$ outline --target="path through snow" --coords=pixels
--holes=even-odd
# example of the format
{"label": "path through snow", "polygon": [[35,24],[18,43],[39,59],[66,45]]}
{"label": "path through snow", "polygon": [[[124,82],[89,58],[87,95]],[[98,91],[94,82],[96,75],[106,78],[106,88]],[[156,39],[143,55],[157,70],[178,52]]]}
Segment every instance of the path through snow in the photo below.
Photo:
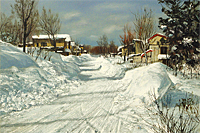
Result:
{"label": "path through snow", "polygon": [[[100,58],[95,59],[97,60],[90,61],[82,64],[82,71],[79,76],[81,76],[83,80],[81,82],[79,87],[70,94],[60,97],[49,104],[48,105],[34,106],[29,109],[18,112],[11,113],[11,114],[3,118],[3,120],[1,123],[1,131],[6,132],[49,132],[47,133],[54,132],[133,132],[136,130],[141,132],[145,132],[145,130],[140,128],[140,127],[136,122],[138,118],[131,117],[126,114],[120,113],[124,111],[113,112],[113,108],[115,103],[114,99],[119,93],[123,93],[126,89],[128,84],[123,83],[117,78],[123,78],[124,74],[122,71],[120,75],[117,75],[117,71],[114,72],[113,68],[109,68],[114,66],[105,60]],[[108,71],[113,71],[108,75]],[[117,67],[115,69],[123,69]],[[83,77],[86,77],[85,81]]]}
{"label": "path through snow", "polygon": [[40,58],[35,62],[35,58],[23,53],[15,47],[4,42],[0,42],[1,47],[0,58],[1,58],[0,79],[0,132],[33,133],[75,132],[73,133],[82,132],[89,133],[97,132],[106,133],[110,132],[117,133],[124,133],[131,132],[144,133],[149,132],[141,122],[141,118],[137,117],[137,112],[140,112],[141,102],[148,101],[148,92],[154,89],[157,96],[161,97],[167,93],[173,95],[174,102],[185,95],[185,92],[191,92],[199,96],[200,89],[199,79],[191,80],[182,80],[172,75],[166,71],[166,66],[160,63],[156,63],[146,66],[134,69],[127,69],[128,63],[118,65],[117,62],[122,58],[118,57],[105,59],[100,57],[92,57],[86,54],[79,57],[73,56],[64,57],[52,52],[52,56],[51,61],[47,61]]}

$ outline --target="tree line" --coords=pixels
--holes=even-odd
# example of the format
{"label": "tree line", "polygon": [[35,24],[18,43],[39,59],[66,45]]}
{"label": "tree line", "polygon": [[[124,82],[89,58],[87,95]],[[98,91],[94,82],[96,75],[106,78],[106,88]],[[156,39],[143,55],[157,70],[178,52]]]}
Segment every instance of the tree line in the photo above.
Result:
{"label": "tree line", "polygon": [[0,39],[6,42],[9,42],[13,44],[23,43],[23,52],[27,52],[25,50],[27,39],[30,39],[32,34],[37,34],[44,33],[48,35],[54,48],[56,47],[56,43],[55,34],[56,34],[60,31],[61,25],[60,19],[58,14],[56,13],[52,13],[50,8],[48,11],[44,6],[42,12],[40,15],[37,8],[38,4],[38,0],[15,0],[15,3],[11,5],[11,16],[7,16],[3,13],[1,11],[0,16]]}
{"label": "tree line", "polygon": [[98,46],[93,47],[91,50],[92,53],[97,54],[101,54],[105,56],[108,54],[113,53],[115,53],[116,55],[118,46],[116,46],[114,41],[113,40],[109,42],[108,43],[108,38],[106,34],[105,34],[101,36],[100,36],[98,40],[97,41]]}

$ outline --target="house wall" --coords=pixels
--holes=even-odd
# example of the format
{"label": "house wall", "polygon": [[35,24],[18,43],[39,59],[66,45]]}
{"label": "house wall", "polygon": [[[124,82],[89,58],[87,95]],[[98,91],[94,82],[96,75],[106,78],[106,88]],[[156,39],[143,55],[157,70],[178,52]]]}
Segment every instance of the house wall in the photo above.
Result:
{"label": "house wall", "polygon": [[143,53],[143,52],[140,45],[141,45],[142,42],[140,41],[136,41],[135,44],[135,54]]}
{"label": "house wall", "polygon": [[122,48],[122,56],[127,55],[128,55],[128,49],[126,48]]}
{"label": "house wall", "polygon": [[[35,47],[44,47],[41,45],[43,44],[41,43],[46,43],[46,46],[44,46],[45,47],[54,47],[49,40],[50,39],[33,39],[33,46]],[[65,39],[63,38],[64,39],[60,39],[56,40],[56,46],[58,47],[65,46]]]}
{"label": "house wall", "polygon": [[49,47],[52,46],[49,40],[45,39],[33,39],[33,46],[36,47],[42,47],[42,43],[46,43],[48,45],[45,47]]}
{"label": "house wall", "polygon": [[152,54],[151,61],[154,62],[158,61],[158,56],[160,52],[159,46],[157,45],[150,45],[150,49],[154,50],[153,51]]}
{"label": "house wall", "polygon": [[159,54],[163,54],[165,53],[161,53],[161,49],[165,47],[166,47],[167,51],[165,54],[169,54],[169,45],[167,44],[162,44],[160,40],[162,39],[160,38],[164,38],[165,41],[167,39],[161,36],[155,36],[155,37],[150,40],[149,41],[149,45],[150,43],[149,48],[153,50],[151,59],[153,63],[154,62],[155,62],[159,61],[158,56]]}

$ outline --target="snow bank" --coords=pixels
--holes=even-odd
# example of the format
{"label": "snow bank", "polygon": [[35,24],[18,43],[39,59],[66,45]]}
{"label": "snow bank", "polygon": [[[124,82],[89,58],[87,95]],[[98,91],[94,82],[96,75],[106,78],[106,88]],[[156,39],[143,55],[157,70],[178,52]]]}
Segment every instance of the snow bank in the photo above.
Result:
{"label": "snow bank", "polygon": [[28,55],[22,52],[15,47],[8,43],[7,43],[0,41],[0,48],[1,46],[0,53],[0,69],[4,69],[9,68],[13,66],[17,67],[18,68],[25,68],[33,66],[38,67],[39,67],[37,63],[35,63],[35,61]]}
{"label": "snow bank", "polygon": [[127,72],[122,82],[127,82],[125,83],[129,84],[126,91],[122,94],[120,94],[126,97],[130,98],[134,97],[135,99],[136,97],[142,99],[140,100],[146,101],[145,99],[149,100],[148,99],[149,97],[148,93],[150,92],[154,92],[154,90],[157,97],[162,97],[168,90],[172,85],[173,87],[173,83],[169,77],[167,73],[166,68],[162,63],[155,63],[148,66],[146,66],[134,69],[134,70],[127,71]]}
{"label": "snow bank", "polygon": [[[35,61],[37,54],[36,50],[33,57],[29,55],[22,52],[21,48],[15,47],[8,43],[0,42],[1,50],[1,55],[0,84],[0,115],[7,113],[5,112],[17,111],[37,105],[48,103],[60,96],[68,94],[71,90],[77,89],[80,83],[78,81],[79,79],[77,74],[81,72],[77,64],[87,57],[82,57],[78,58],[73,56],[65,57],[59,54],[50,51],[51,57],[51,61],[45,60],[43,58],[39,57],[35,63]],[[75,58],[77,60],[71,60]]]}

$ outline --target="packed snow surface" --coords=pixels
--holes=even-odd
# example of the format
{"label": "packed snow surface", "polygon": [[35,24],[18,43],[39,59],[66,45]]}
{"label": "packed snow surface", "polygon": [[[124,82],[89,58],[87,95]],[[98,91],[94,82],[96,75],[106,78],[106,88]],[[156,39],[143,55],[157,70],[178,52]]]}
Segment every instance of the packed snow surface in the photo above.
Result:
{"label": "packed snow surface", "polygon": [[185,92],[190,92],[196,95],[200,96],[200,84],[199,79],[189,80],[185,80],[173,76],[170,72],[166,70],[166,66],[160,63],[156,63],[146,66],[130,69],[134,65],[127,62],[120,64],[124,61],[118,56],[114,58],[107,58],[96,56],[92,56],[88,54],[83,54],[79,57],[71,55],[69,56],[64,56],[50,51],[51,60],[44,59],[40,56],[36,61],[36,52],[32,55],[24,54],[21,49],[0,41],[1,48],[0,91],[0,113],[1,118],[0,129],[1,132],[46,132],[94,132],[117,132],[121,133],[130,132],[144,133],[149,132],[147,128],[139,123],[140,119],[135,112],[141,111],[137,108],[142,106],[141,103],[149,101],[148,93],[154,91],[157,97],[162,97],[163,95],[170,94],[174,96],[174,102],[185,94]]}

